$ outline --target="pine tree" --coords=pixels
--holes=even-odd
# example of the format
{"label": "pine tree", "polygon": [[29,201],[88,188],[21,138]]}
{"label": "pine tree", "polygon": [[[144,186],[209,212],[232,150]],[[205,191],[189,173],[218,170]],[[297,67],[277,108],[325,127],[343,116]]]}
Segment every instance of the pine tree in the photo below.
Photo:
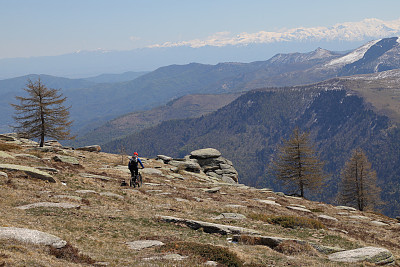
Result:
{"label": "pine tree", "polygon": [[281,180],[288,189],[294,190],[291,193],[304,197],[305,189],[314,190],[318,190],[323,184],[323,180],[327,177],[323,170],[324,163],[320,161],[318,156],[310,143],[309,137],[309,133],[300,131],[297,126],[288,140],[283,140],[283,145],[279,147],[277,158],[273,163],[273,171],[277,179]]}
{"label": "pine tree", "polygon": [[380,188],[376,186],[377,180],[376,172],[371,168],[371,164],[368,160],[367,157],[362,149],[358,148],[353,151],[350,159],[346,163],[341,173],[342,178],[337,199],[340,204],[351,206],[356,208],[362,211],[366,209],[374,210],[375,208],[383,203],[380,197]]}
{"label": "pine tree", "polygon": [[63,97],[60,91],[61,90],[48,88],[42,83],[39,76],[38,81],[32,82],[30,79],[24,90],[28,93],[28,97],[16,96],[16,99],[20,101],[20,105],[14,104],[10,104],[16,109],[16,115],[13,117],[17,124],[14,128],[17,132],[24,135],[29,138],[39,138],[41,148],[44,144],[45,137],[52,137],[61,140],[71,139],[69,128],[72,123],[69,119],[69,111],[70,107],[66,108],[63,105],[67,97]]}

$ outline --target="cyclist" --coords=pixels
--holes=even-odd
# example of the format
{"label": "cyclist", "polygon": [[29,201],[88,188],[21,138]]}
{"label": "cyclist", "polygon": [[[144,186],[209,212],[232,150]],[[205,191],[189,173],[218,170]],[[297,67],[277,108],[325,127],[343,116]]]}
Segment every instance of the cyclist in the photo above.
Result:
{"label": "cyclist", "polygon": [[138,166],[139,162],[141,166],[143,169],[144,167],[139,157],[137,152],[134,152],[134,153],[130,160],[129,161],[128,167],[131,173],[131,177],[135,177],[135,180],[138,174]]}

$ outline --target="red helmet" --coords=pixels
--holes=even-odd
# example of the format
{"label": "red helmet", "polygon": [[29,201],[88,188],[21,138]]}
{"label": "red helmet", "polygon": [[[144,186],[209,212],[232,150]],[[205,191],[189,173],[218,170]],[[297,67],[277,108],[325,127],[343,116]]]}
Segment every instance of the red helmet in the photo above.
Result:
{"label": "red helmet", "polygon": [[136,152],[133,153],[134,156],[138,156],[138,153]]}

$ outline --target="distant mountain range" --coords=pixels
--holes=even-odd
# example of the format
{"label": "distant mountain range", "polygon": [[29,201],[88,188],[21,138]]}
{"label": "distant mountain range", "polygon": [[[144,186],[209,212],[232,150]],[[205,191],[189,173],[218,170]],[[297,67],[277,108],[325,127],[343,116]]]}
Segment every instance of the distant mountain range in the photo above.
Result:
{"label": "distant mountain range", "polygon": [[125,147],[126,151],[135,151],[150,157],[163,154],[175,157],[182,157],[192,150],[207,147],[217,148],[232,161],[239,172],[241,182],[250,185],[281,190],[281,186],[269,173],[270,164],[283,137],[288,137],[295,125],[304,130],[310,131],[312,139],[326,164],[326,170],[333,176],[327,181],[327,186],[321,194],[314,195],[315,199],[332,202],[336,193],[341,168],[348,159],[353,149],[360,147],[364,149],[378,174],[379,184],[385,193],[381,195],[387,203],[383,210],[386,215],[395,216],[400,209],[400,184],[398,178],[400,174],[400,128],[396,122],[400,120],[400,94],[399,90],[400,70],[394,70],[381,73],[332,79],[327,81],[310,85],[271,89],[254,90],[244,94],[226,106],[213,113],[197,118],[163,122],[159,125],[102,145],[103,150],[116,152],[119,147]]}
{"label": "distant mountain range", "polygon": [[[68,98],[68,104],[72,105],[71,116],[74,121],[74,131],[81,135],[101,125],[109,120],[130,112],[149,109],[158,106],[163,105],[172,100],[190,94],[214,94],[242,92],[257,88],[287,86],[317,82],[334,77],[353,74],[357,70],[363,73],[372,73],[383,70],[400,68],[399,49],[400,44],[397,37],[370,42],[357,49],[346,54],[337,53],[319,48],[314,51],[307,53],[278,54],[267,61],[258,61],[250,63],[221,63],[214,65],[207,65],[196,63],[185,65],[170,65],[145,74],[129,81],[105,83],[104,76],[90,79],[68,79],[42,75],[45,83],[50,87],[62,88],[64,93]],[[1,110],[4,115],[0,120],[0,129],[5,132],[11,122],[12,110],[8,103],[13,101],[12,97],[20,92],[27,78],[33,77],[32,75],[0,81]],[[121,79],[127,75],[123,74],[117,79]]]}

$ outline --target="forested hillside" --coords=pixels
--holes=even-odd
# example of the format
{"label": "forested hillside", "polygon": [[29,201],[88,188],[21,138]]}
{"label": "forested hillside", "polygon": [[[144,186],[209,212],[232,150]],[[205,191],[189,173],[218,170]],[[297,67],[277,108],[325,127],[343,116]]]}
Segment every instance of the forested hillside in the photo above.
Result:
{"label": "forested hillside", "polygon": [[399,213],[399,182],[397,178],[400,174],[398,169],[400,158],[400,132],[388,117],[376,113],[362,98],[351,92],[347,91],[344,85],[324,83],[310,86],[252,91],[242,96],[227,106],[212,114],[196,119],[177,120],[165,122],[160,125],[103,146],[106,151],[114,151],[123,145],[129,151],[136,151],[147,156],[154,156],[158,154],[164,154],[180,158],[196,148],[213,147],[218,149],[231,160],[239,171],[239,180],[243,183],[256,186],[264,186],[279,190],[283,189],[269,172],[270,163],[282,138],[286,138],[295,126],[299,126],[302,130],[310,131],[317,150],[321,153],[321,159],[326,162],[326,169],[331,175],[322,194],[315,194],[312,198],[332,202],[336,193],[340,170],[348,159],[353,148],[360,147],[364,149],[378,174],[378,181],[384,192],[382,196],[388,204],[384,210],[385,214],[393,216]]}

